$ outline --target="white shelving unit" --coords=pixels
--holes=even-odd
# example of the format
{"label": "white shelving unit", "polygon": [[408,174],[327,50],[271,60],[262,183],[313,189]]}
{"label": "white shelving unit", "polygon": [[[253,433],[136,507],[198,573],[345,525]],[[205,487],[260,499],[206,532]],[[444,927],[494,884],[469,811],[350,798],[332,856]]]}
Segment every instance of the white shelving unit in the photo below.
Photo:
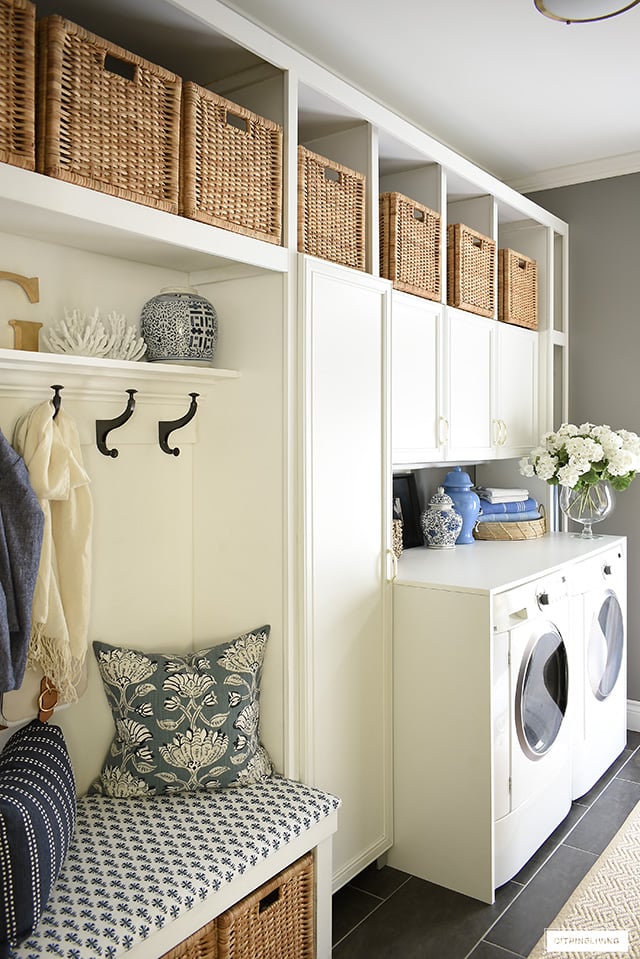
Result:
{"label": "white shelving unit", "polygon": [[[170,479],[165,462],[151,448],[121,471],[92,457],[95,493],[100,509],[123,513],[111,523],[102,520],[96,535],[100,577],[95,606],[94,633],[135,642],[142,632],[170,644],[176,634],[194,644],[269,620],[273,628],[262,696],[263,736],[281,772],[296,777],[314,766],[310,742],[327,763],[332,749],[344,751],[342,834],[359,839],[335,865],[336,885],[344,883],[392,838],[362,833],[356,809],[365,758],[357,744],[332,743],[304,684],[309,653],[306,625],[323,619],[309,604],[309,583],[327,604],[303,535],[317,522],[308,493],[318,464],[300,421],[299,393],[308,387],[301,332],[305,303],[298,298],[296,149],[299,143],[365,174],[367,186],[367,270],[356,277],[361,289],[391,289],[379,276],[378,193],[399,189],[442,214],[442,261],[446,268],[446,225],[461,221],[538,260],[541,281],[536,420],[547,428],[567,409],[567,225],[403,119],[215,0],[138,0],[40,0],[39,17],[54,11],[284,126],[283,245],[276,246],[0,163],[0,269],[40,276],[41,303],[29,306],[19,290],[0,285],[0,312],[5,316],[50,323],[68,306],[111,308],[112,298],[131,320],[146,300],[163,286],[194,284],[214,302],[220,318],[219,368],[211,370],[22,354],[10,350],[10,329],[0,324],[1,416],[5,430],[30,400],[43,399],[51,382],[63,382],[79,416],[86,398],[118,400],[121,388],[133,388],[175,408],[191,389],[207,395],[198,416],[198,440],[174,466]],[[390,678],[382,669],[391,636],[377,648],[374,687],[357,661],[336,665],[321,657],[333,647],[319,627],[314,639],[315,668],[325,679],[333,668],[346,670],[353,696],[387,701]],[[366,559],[383,593],[389,582],[390,512],[386,506],[368,520],[382,531],[379,553]],[[109,740],[109,717],[78,704],[79,721],[67,721],[73,748],[84,748],[80,728],[85,724],[103,745]],[[344,500],[336,503],[336,514],[358,510],[358,486],[368,478],[351,474],[344,476]],[[418,465],[428,465],[431,451],[444,462],[448,455],[438,425],[422,443]],[[121,581],[122,552],[137,554],[135,591]],[[382,765],[391,761],[383,741],[372,752],[380,766],[378,782],[389,784]],[[382,396],[389,390],[389,363],[379,366]],[[390,477],[392,458],[389,444],[381,450],[382,468]],[[424,405],[442,416],[440,393]],[[390,789],[384,784],[384,817],[390,820]],[[336,328],[332,349],[341,354],[341,331]],[[483,447],[482,455],[490,459],[501,451]],[[326,709],[342,710],[341,702],[326,702]],[[443,297],[438,323],[448,314]]]}

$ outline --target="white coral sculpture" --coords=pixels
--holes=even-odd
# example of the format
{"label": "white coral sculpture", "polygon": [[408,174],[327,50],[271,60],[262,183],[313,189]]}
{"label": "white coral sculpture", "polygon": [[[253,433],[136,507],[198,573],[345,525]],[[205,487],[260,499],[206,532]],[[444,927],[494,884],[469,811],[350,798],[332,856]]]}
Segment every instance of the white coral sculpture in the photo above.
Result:
{"label": "white coral sculpture", "polygon": [[44,332],[44,339],[51,352],[131,360],[139,360],[146,351],[147,345],[132,326],[126,326],[125,316],[112,311],[107,318],[108,330],[99,317],[99,308],[96,307],[91,317],[77,309],[70,312],[65,308],[65,319]]}

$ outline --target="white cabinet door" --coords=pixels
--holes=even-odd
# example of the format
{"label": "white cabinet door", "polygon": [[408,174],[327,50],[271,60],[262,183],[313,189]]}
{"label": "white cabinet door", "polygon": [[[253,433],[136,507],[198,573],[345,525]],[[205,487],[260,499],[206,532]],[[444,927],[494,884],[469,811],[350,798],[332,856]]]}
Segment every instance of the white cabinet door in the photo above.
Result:
{"label": "white cabinet door", "polygon": [[496,334],[496,398],[498,451],[501,457],[513,457],[526,454],[539,442],[538,417],[538,332],[502,323],[498,323]]}
{"label": "white cabinet door", "polygon": [[489,459],[494,456],[495,429],[493,421],[494,397],[494,347],[495,321],[462,310],[447,308],[446,362],[447,378],[445,418],[447,422],[447,460]]}
{"label": "white cabinet door", "polygon": [[392,298],[391,328],[392,335],[392,458],[394,466],[405,466],[441,461],[444,454],[443,440],[445,433],[445,424],[442,416],[441,377],[442,351],[442,305],[414,296],[394,291]]}
{"label": "white cabinet door", "polygon": [[362,273],[301,256],[303,332],[301,369],[303,457],[303,597],[300,635],[303,661],[302,718],[302,773],[305,780],[340,796],[339,830],[333,842],[334,888],[339,888],[391,846],[391,602],[388,564],[391,498],[391,468],[388,441],[388,343],[390,284]]}

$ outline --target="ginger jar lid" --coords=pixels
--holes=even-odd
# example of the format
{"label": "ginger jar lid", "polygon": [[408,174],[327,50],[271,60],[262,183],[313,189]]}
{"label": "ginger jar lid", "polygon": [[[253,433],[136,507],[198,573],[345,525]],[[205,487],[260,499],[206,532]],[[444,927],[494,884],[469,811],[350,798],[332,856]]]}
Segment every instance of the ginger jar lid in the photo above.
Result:
{"label": "ginger jar lid", "polygon": [[438,510],[447,510],[454,509],[454,504],[452,499],[445,491],[443,487],[439,486],[436,492],[429,501],[429,509]]}
{"label": "ginger jar lid", "polygon": [[463,471],[461,467],[457,466],[446,475],[443,485],[445,489],[462,490],[471,489],[473,483],[469,475]]}

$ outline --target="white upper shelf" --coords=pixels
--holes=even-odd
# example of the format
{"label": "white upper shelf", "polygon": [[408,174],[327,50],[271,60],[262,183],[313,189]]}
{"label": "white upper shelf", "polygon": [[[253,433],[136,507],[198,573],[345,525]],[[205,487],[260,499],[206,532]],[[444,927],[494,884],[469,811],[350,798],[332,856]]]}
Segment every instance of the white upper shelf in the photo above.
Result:
{"label": "white upper shelf", "polygon": [[129,260],[188,272],[209,270],[233,265],[282,273],[288,269],[287,251],[281,247],[139,204],[5,164],[0,162],[0,229],[7,233],[26,236]]}

